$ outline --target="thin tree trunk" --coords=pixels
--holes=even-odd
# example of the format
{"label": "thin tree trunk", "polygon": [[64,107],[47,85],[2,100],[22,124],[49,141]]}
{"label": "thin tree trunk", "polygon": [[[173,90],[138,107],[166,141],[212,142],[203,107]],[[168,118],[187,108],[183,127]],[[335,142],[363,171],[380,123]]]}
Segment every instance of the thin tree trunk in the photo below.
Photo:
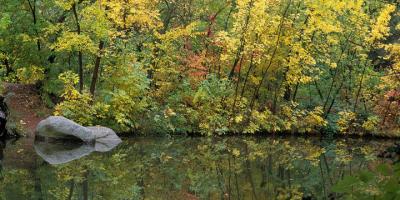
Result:
{"label": "thin tree trunk", "polygon": [[355,101],[354,106],[353,112],[356,112],[358,102],[360,94],[361,94],[363,81],[365,74],[367,66],[367,63],[365,63],[361,77],[361,78],[357,92]]}
{"label": "thin tree trunk", "polygon": [[317,82],[314,80],[314,84],[318,93],[319,96],[322,102],[323,99],[323,96],[321,91],[319,87]]}
{"label": "thin tree trunk", "polygon": [[90,89],[90,93],[94,96],[96,85],[97,79],[98,81],[98,76],[100,65],[102,49],[104,48],[104,42],[102,41],[100,41],[99,46],[99,50],[98,54],[96,58],[93,74]]}
{"label": "thin tree trunk", "polygon": [[[34,27],[34,31],[35,31],[37,37],[39,37],[39,33],[38,33],[36,25],[37,25],[36,7],[36,0],[33,0],[33,2],[32,4],[30,0],[27,0],[29,5],[30,10],[33,18]],[[37,38],[37,47],[38,51],[41,51],[41,46],[39,38]]]}
{"label": "thin tree trunk", "polygon": [[79,77],[79,92],[82,93],[83,87],[84,89],[83,76],[83,56],[81,51],[79,51],[78,54],[78,63],[79,67],[78,71]]}
{"label": "thin tree trunk", "polygon": [[278,49],[281,37],[281,35],[283,31],[283,24],[287,16],[286,16],[290,7],[291,3],[291,0],[289,0],[288,3],[287,7],[286,7],[284,12],[278,29],[277,40],[276,40],[274,49],[268,64],[267,67],[262,74],[262,77],[260,82],[256,87],[256,89],[252,98],[250,102],[250,110],[253,110],[256,97],[258,96],[260,89],[266,77],[267,73],[273,62]]}
{"label": "thin tree trunk", "polygon": [[338,89],[336,91],[332,98],[332,101],[330,105],[325,114],[325,118],[324,116],[325,120],[328,116],[336,100],[336,97],[339,93],[342,88],[344,83],[343,84],[344,80],[342,80],[340,85]]}
{"label": "thin tree trunk", "polygon": [[234,111],[232,113],[234,114],[235,113],[235,109],[237,100],[238,93],[240,80],[241,78],[241,72],[243,60],[243,56],[240,60],[239,67],[238,77],[235,88],[234,103],[233,101],[232,109],[230,110]]}
{"label": "thin tree trunk", "polygon": [[[78,63],[79,67],[78,71],[79,77],[79,92],[82,92],[84,86],[83,79],[83,56],[81,51],[78,51]],[[76,24],[77,32],[79,36],[81,33],[80,23],[78,17],[77,8],[75,2],[72,6],[72,8]]]}
{"label": "thin tree trunk", "polygon": [[5,58],[3,61],[3,63],[6,69],[6,76],[8,76],[12,71],[12,69],[9,63],[8,58]]}
{"label": "thin tree trunk", "polygon": [[248,25],[250,20],[250,16],[251,10],[253,6],[253,1],[252,1],[249,3],[248,14],[246,17],[245,23],[243,29],[240,41],[240,45],[236,53],[236,56],[233,64],[229,74],[229,79],[230,81],[233,77],[235,68],[239,61],[241,56],[241,54],[244,48],[245,44],[245,34],[248,28]]}
{"label": "thin tree trunk", "polygon": [[347,50],[349,38],[352,35],[350,35],[346,38],[345,43],[345,45],[342,49],[341,47],[341,52],[337,62],[337,68],[336,68],[332,78],[332,81],[327,95],[323,108],[324,111],[328,105],[329,99],[332,93],[336,82],[335,80],[338,75],[339,72],[338,71],[342,61],[343,56],[346,50]]}
{"label": "thin tree trunk", "polygon": [[298,82],[295,87],[294,93],[292,99],[292,101],[295,101],[297,96],[297,94],[299,87],[299,82]]}

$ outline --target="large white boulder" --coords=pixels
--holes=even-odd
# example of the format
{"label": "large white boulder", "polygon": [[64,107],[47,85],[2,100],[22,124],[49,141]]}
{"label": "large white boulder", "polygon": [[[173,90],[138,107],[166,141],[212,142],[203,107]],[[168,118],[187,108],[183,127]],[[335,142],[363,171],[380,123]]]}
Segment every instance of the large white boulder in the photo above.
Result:
{"label": "large white boulder", "polygon": [[[41,121],[36,128],[36,135],[42,138],[42,141],[35,141],[35,150],[42,158],[51,164],[59,164],[71,161],[72,160],[78,159],[89,154],[94,151],[102,152],[106,152],[111,150],[118,145],[122,141],[112,129],[105,127],[99,126],[85,127],[78,124],[73,121],[61,116],[51,116],[46,119]],[[50,140],[71,140],[71,145],[69,145],[49,142]],[[81,140],[82,142],[73,143],[74,140]]]}
{"label": "large white boulder", "polygon": [[74,137],[79,139],[87,143],[92,143],[96,139],[96,135],[89,129],[76,123],[73,121],[61,116],[51,116],[43,120],[39,123],[36,128],[37,135],[45,137],[54,138],[58,138],[62,139],[63,138]]}

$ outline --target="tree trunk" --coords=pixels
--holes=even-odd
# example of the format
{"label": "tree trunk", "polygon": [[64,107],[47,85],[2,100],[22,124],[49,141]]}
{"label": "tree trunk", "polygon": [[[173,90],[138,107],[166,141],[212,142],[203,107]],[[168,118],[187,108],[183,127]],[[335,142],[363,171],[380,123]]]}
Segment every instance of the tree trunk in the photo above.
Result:
{"label": "tree trunk", "polygon": [[8,58],[5,58],[3,62],[5,66],[6,70],[6,76],[10,76],[8,75],[13,71],[9,63]]}
{"label": "tree trunk", "polygon": [[[78,63],[79,67],[78,71],[79,75],[79,92],[82,92],[84,84],[83,83],[83,56],[81,51],[79,51],[78,54]],[[76,26],[78,35],[82,34],[81,33],[81,30],[79,21],[76,6],[75,2],[72,7],[73,12],[76,23]]]}
{"label": "tree trunk", "polygon": [[94,96],[96,85],[96,84],[98,77],[99,70],[100,66],[101,56],[101,52],[104,47],[104,42],[102,41],[100,41],[99,46],[99,50],[98,54],[96,58],[93,74],[90,89],[90,93]]}
{"label": "tree trunk", "polygon": [[[39,37],[39,34],[36,26],[37,24],[36,7],[36,0],[33,0],[33,3],[30,2],[30,0],[27,0],[29,5],[32,16],[33,17],[34,29],[37,37]],[[39,38],[37,40],[37,48],[39,52],[41,50],[41,46]]]}

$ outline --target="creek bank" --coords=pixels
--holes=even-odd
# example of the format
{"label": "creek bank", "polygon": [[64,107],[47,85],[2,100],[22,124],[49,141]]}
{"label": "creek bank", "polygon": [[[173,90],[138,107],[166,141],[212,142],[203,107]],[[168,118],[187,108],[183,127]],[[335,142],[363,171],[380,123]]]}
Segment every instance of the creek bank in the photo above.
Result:
{"label": "creek bank", "polygon": [[[25,136],[33,139],[35,135],[35,128],[40,121],[51,115],[52,111],[51,109],[46,107],[40,95],[40,91],[33,85],[7,83],[3,83],[3,89],[4,105],[7,109],[7,119],[8,121],[6,126],[8,134],[12,136]],[[361,135],[353,134],[340,134],[334,133],[316,132],[304,134],[290,132],[268,133],[261,131],[251,135],[263,137],[273,135],[280,135],[302,137],[316,136],[321,137],[348,138],[362,138],[371,139],[400,138],[400,133],[386,134],[381,133],[373,134],[365,134]],[[130,132],[126,133],[118,133],[118,135],[125,137],[131,137],[133,133]],[[187,133],[181,135],[194,136],[199,136],[204,137],[198,133]],[[227,133],[226,136],[238,136],[238,133]],[[153,133],[142,133],[146,135],[150,135]],[[245,136],[245,134],[239,134]]]}
{"label": "creek bank", "polygon": [[42,101],[40,93],[34,85],[19,84],[9,83],[3,83],[3,104],[7,111],[6,113],[7,117],[7,122],[5,126],[7,133],[9,137],[17,137],[22,136],[34,139],[36,125],[47,116],[51,113],[51,109],[47,108]]}

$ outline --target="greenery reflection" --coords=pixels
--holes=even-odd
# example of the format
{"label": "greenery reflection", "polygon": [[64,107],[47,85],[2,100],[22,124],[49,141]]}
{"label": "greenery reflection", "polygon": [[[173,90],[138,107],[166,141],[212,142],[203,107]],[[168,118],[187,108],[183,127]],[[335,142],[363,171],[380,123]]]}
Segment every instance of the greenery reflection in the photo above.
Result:
{"label": "greenery reflection", "polygon": [[332,191],[332,187],[344,177],[368,168],[382,162],[377,160],[375,154],[388,145],[383,141],[373,141],[367,142],[354,139],[331,141],[321,141],[317,139],[288,138],[143,138],[133,138],[125,141],[112,152],[102,153],[96,153],[68,163],[54,166],[47,163],[38,157],[34,168],[25,168],[9,166],[3,166],[0,182],[0,199],[299,199],[303,198],[314,199],[326,199],[340,196]]}

